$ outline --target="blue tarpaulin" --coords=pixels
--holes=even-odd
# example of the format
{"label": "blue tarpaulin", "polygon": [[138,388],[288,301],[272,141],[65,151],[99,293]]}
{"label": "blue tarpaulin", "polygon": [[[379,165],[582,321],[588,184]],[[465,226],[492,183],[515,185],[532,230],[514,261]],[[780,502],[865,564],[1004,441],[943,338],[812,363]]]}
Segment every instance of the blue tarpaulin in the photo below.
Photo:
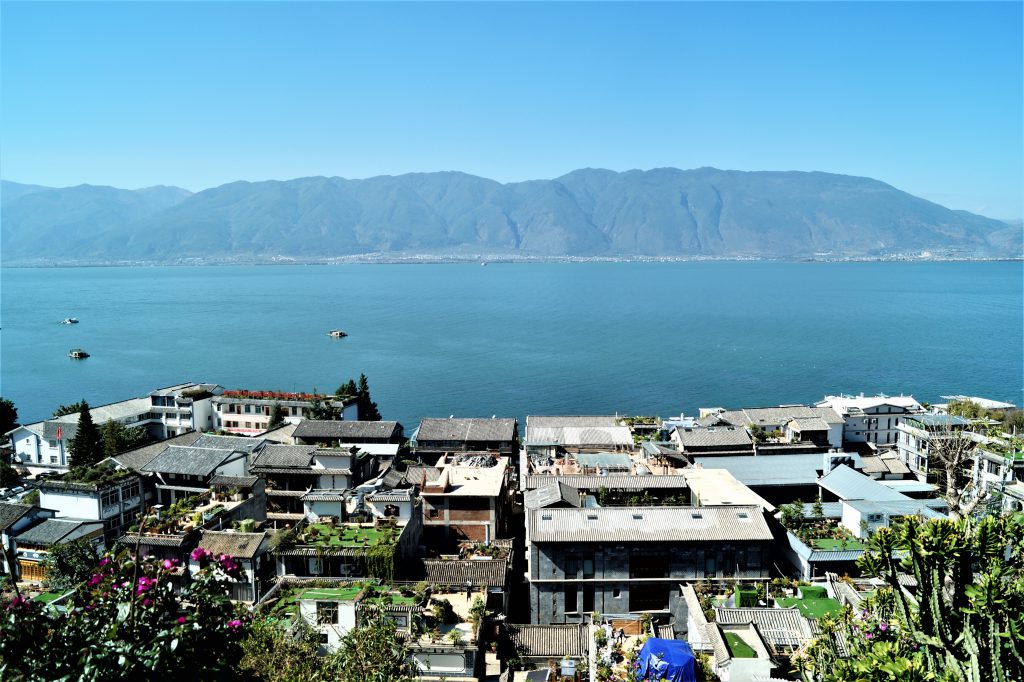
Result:
{"label": "blue tarpaulin", "polygon": [[666,680],[670,682],[696,682],[696,665],[695,658],[689,645],[685,641],[653,638],[648,638],[640,651],[636,660],[637,668],[637,678],[641,680]]}

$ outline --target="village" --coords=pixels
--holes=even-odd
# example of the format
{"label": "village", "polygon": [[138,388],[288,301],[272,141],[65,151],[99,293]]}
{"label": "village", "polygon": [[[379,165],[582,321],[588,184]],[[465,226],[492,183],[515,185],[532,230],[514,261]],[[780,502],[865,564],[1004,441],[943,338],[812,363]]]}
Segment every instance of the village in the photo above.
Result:
{"label": "village", "polygon": [[[317,631],[322,652],[331,652],[371,609],[383,610],[407,646],[421,680],[627,680],[656,648],[657,659],[690,672],[655,679],[793,680],[795,662],[823,633],[821,618],[860,608],[887,582],[862,570],[878,533],[907,519],[948,519],[1024,512],[1024,448],[1017,405],[955,394],[931,406],[904,395],[830,395],[811,405],[700,409],[696,416],[559,416],[427,417],[412,427],[380,418],[364,379],[333,395],[228,389],[211,383],[181,383],[137,397],[18,426],[5,434],[18,485],[0,489],[0,584],[58,611],[75,592],[44,587],[56,548],[83,541],[101,552],[119,548],[167,562],[184,586],[210,556],[231,556],[241,570],[230,586],[230,598],[290,629],[300,623]],[[83,462],[72,446],[81,430],[107,426],[145,436],[130,447]],[[907,599],[922,600],[925,587],[910,569],[889,577]]]}

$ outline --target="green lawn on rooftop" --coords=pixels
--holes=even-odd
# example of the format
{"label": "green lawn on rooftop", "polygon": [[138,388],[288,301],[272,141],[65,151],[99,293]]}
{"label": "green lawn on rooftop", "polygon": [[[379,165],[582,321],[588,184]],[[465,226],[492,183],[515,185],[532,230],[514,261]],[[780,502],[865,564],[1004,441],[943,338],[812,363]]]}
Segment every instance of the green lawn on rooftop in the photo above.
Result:
{"label": "green lawn on rooftop", "polygon": [[310,524],[308,528],[317,530],[317,537],[309,540],[309,544],[343,548],[359,548],[364,546],[364,541],[367,547],[377,545],[387,534],[372,527],[350,526],[330,526],[326,524]]}
{"label": "green lawn on rooftop", "polygon": [[725,632],[724,634],[730,652],[734,658],[756,658],[756,651],[746,643],[738,634],[731,632]]}
{"label": "green lawn on rooftop", "polygon": [[[842,542],[844,541],[833,538],[817,538],[812,541],[812,548],[820,550],[835,551],[843,549]],[[867,545],[858,541],[849,538],[846,542],[845,549],[850,550],[861,550],[865,549]]]}
{"label": "green lawn on rooftop", "polygon": [[37,596],[32,599],[35,601],[43,603],[49,603],[63,596],[63,593],[46,592]]}
{"label": "green lawn on rooftop", "polygon": [[808,598],[800,599],[789,597],[781,597],[776,599],[776,603],[783,608],[797,607],[802,615],[808,618],[815,619],[819,619],[825,615],[838,613],[841,607],[839,602],[830,598]]}

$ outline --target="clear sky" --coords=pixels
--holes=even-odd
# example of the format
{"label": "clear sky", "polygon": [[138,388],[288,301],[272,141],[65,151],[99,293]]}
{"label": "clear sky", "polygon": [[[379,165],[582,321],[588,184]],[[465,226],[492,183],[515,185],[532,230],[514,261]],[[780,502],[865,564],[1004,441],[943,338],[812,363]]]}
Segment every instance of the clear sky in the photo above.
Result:
{"label": "clear sky", "polygon": [[2,54],[0,93],[0,173],[6,179],[46,185],[105,184],[130,188],[172,183],[195,191],[231,181],[335,175],[353,178],[418,171],[459,170],[504,181],[557,177],[578,167],[634,168],[711,166],[744,170],[818,170],[874,177],[944,205],[1002,218],[1023,216],[1022,2],[984,3],[457,3],[4,3],[0,7]]}

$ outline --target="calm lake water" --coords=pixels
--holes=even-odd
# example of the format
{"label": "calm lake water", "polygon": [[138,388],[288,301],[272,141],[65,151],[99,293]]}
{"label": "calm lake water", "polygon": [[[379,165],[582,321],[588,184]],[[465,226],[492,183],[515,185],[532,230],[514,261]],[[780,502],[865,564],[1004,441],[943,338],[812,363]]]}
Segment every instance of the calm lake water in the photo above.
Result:
{"label": "calm lake water", "polygon": [[[44,418],[59,404],[85,398],[95,405],[144,394],[155,388],[188,380],[215,382],[229,388],[333,391],[341,382],[365,372],[384,418],[401,420],[410,431],[425,416],[642,413],[666,416],[707,406],[735,407],[812,401],[835,392],[906,392],[928,401],[956,392],[1024,403],[1024,271],[1021,263],[806,263],[702,262],[698,263],[614,263],[389,265],[12,269],[0,270],[0,393],[16,402],[22,422]],[[77,362],[65,357],[71,347],[85,348],[93,357]],[[351,335],[338,341],[325,333],[339,327]],[[82,320],[78,325],[57,324],[70,315]]]}

